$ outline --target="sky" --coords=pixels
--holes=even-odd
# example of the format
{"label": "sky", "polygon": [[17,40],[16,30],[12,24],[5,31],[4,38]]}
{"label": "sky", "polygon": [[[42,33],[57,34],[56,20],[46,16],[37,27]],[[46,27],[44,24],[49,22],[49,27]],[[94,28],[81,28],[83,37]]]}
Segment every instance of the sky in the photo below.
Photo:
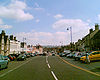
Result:
{"label": "sky", "polygon": [[[10,35],[14,34],[13,35],[17,37],[17,40],[22,41],[23,41],[23,38],[26,38],[25,42],[27,42],[27,44],[36,45],[36,44],[45,45],[67,45],[70,43],[71,39],[70,31],[70,27],[72,27],[72,41],[77,43],[78,39],[81,39],[89,33],[89,29],[92,28],[94,29],[95,23],[96,23],[100,24],[100,4],[99,6],[100,1],[98,0],[0,0],[0,31],[5,30],[6,34]],[[66,29],[69,28],[69,30]]]}

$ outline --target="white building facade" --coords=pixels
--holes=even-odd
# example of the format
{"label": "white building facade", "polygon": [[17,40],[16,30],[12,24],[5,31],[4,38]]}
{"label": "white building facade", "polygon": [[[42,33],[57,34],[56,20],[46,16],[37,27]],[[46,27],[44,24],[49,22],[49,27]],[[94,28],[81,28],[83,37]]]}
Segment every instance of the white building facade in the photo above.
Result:
{"label": "white building facade", "polygon": [[16,54],[21,52],[21,45],[19,41],[15,40],[10,40],[10,54]]}

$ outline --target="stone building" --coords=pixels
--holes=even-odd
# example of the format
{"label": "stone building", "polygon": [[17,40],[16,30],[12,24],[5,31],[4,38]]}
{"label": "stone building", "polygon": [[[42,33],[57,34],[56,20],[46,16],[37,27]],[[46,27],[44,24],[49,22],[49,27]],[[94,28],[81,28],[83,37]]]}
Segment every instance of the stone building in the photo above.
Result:
{"label": "stone building", "polygon": [[9,55],[10,47],[10,41],[8,35],[7,36],[4,30],[3,29],[0,35],[0,54],[5,55]]}
{"label": "stone building", "polygon": [[7,35],[6,34],[4,30],[3,29],[0,35],[0,54],[7,56],[7,55],[12,54],[19,53],[21,50],[21,46],[20,41],[16,40],[16,37],[13,37],[13,35],[10,35],[10,37]]}
{"label": "stone building", "polygon": [[75,49],[80,50],[91,51],[100,50],[100,34],[99,25],[97,24],[95,24],[95,30],[91,29],[89,30],[89,34],[87,35],[83,38],[81,39],[83,40],[77,40],[79,41],[75,43]]}

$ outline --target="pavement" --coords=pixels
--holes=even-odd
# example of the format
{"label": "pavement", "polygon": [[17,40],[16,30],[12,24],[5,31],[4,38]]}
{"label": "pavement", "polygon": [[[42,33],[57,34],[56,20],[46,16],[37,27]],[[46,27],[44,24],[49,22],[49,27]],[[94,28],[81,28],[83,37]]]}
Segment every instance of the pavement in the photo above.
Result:
{"label": "pavement", "polygon": [[[96,72],[91,71],[91,69],[89,67],[94,64],[91,64],[86,67],[84,67],[87,65],[83,63],[81,65],[81,63],[77,61],[75,62],[74,60],[66,58],[61,58],[57,56],[37,56],[35,57],[27,58],[27,60],[25,61],[13,61],[9,63],[9,65],[8,69],[4,69],[0,71],[0,80],[100,80],[100,76],[99,76],[100,74]],[[84,66],[82,65],[86,65]],[[92,69],[94,69],[93,67]]]}

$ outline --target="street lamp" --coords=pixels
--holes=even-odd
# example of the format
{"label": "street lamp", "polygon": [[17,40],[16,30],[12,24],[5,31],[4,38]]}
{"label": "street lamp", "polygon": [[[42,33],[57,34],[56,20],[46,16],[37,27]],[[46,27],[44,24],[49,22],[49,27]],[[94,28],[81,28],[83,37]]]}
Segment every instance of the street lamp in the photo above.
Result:
{"label": "street lamp", "polygon": [[70,30],[70,34],[71,46],[71,50],[72,48],[72,27],[68,27],[70,28],[67,28],[67,30]]}

